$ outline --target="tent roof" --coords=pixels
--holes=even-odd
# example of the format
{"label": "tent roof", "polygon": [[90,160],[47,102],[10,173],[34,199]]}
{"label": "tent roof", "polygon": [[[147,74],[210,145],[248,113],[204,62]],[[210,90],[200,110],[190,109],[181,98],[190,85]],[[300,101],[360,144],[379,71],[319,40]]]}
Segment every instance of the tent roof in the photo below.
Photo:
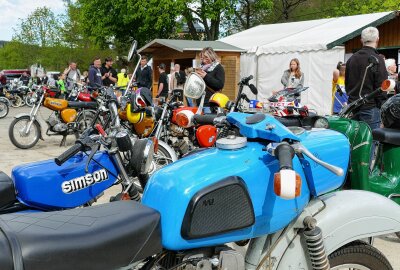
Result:
{"label": "tent roof", "polygon": [[330,49],[341,44],[361,34],[361,31],[368,26],[377,26],[386,22],[394,18],[399,15],[398,11],[385,12],[324,19],[297,22],[261,25],[255,27],[219,40],[229,44],[246,49],[249,53],[262,54],[270,54],[305,51],[322,50]]}
{"label": "tent roof", "polygon": [[189,51],[201,51],[205,47],[212,47],[215,51],[236,52],[245,52],[246,51],[233,45],[228,44],[221,41],[206,41],[184,40],[160,39],[155,39],[138,50],[139,53],[152,53],[153,51],[161,49],[163,47],[168,47],[175,50],[180,52]]}

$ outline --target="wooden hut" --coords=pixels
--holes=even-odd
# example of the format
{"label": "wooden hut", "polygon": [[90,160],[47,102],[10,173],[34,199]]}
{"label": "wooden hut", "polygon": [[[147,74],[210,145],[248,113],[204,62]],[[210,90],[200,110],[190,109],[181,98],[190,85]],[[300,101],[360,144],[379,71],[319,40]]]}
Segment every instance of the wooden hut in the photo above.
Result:
{"label": "wooden hut", "polygon": [[171,65],[180,64],[182,71],[193,66],[193,60],[200,61],[199,52],[205,47],[212,47],[220,58],[220,61],[225,71],[225,85],[223,91],[232,101],[236,97],[240,71],[240,55],[244,50],[228,44],[218,41],[205,41],[183,40],[155,39],[138,50],[139,53],[143,55],[151,55],[153,60],[153,85],[152,89],[154,97],[156,95],[158,88],[159,71],[158,71],[157,66],[162,63],[166,64],[166,73],[169,74],[170,72]]}

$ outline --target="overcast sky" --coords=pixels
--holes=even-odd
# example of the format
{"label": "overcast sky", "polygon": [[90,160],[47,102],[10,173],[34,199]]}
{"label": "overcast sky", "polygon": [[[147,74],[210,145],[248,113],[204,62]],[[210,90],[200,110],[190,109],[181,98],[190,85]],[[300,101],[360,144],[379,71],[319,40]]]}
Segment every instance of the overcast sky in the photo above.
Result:
{"label": "overcast sky", "polygon": [[15,29],[19,22],[18,18],[24,19],[36,9],[36,8],[45,6],[51,9],[56,15],[64,13],[65,7],[62,0],[0,0],[0,40],[11,40],[13,33],[13,26]]}

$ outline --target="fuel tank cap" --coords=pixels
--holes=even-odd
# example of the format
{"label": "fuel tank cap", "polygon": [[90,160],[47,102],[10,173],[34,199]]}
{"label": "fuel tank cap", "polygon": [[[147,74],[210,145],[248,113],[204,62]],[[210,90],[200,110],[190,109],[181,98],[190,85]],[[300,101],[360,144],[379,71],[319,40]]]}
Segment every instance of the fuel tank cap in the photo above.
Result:
{"label": "fuel tank cap", "polygon": [[247,142],[247,138],[245,137],[238,137],[234,135],[230,135],[224,138],[221,138],[216,141],[216,147],[220,149],[233,150],[242,148],[246,146]]}

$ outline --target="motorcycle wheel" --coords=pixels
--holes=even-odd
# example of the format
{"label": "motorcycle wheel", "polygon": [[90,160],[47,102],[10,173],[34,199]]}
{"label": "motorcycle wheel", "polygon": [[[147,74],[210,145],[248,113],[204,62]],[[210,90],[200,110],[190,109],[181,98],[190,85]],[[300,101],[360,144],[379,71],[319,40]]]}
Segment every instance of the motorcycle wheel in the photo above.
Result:
{"label": "motorcycle wheel", "polygon": [[329,259],[331,270],[342,270],[346,269],[363,270],[374,270],[378,269],[383,270],[393,270],[388,260],[379,250],[372,246],[364,242],[360,241],[356,241],[342,247],[329,255]]}
{"label": "motorcycle wheel", "polygon": [[21,97],[17,95],[11,100],[11,106],[15,108],[20,107],[23,105],[23,101]]}
{"label": "motorcycle wheel", "polygon": [[84,111],[79,115],[77,120],[78,130],[79,134],[83,133],[92,123],[95,117],[95,115],[93,112],[89,111]]}
{"label": "motorcycle wheel", "polygon": [[0,119],[6,117],[8,115],[9,111],[9,107],[7,103],[2,100],[0,100]]}
{"label": "motorcycle wheel", "polygon": [[30,121],[30,116],[24,116],[19,118],[14,119],[10,125],[9,130],[9,137],[13,145],[21,149],[27,149],[31,148],[36,145],[40,137],[40,127],[38,122],[36,121],[33,122],[27,135],[23,134],[23,131]]}
{"label": "motorcycle wheel", "polygon": [[158,149],[157,154],[153,154],[153,160],[149,173],[140,175],[134,179],[133,183],[140,193],[143,193],[143,189],[140,183],[139,178],[144,182],[147,183],[147,182],[151,175],[161,168],[173,162],[172,156],[170,154],[162,145],[158,145]]}
{"label": "motorcycle wheel", "polygon": [[25,101],[25,105],[30,106],[28,107],[33,107],[33,106],[35,103],[37,99],[37,94],[34,92],[31,92],[27,93],[27,94],[24,99]]}

